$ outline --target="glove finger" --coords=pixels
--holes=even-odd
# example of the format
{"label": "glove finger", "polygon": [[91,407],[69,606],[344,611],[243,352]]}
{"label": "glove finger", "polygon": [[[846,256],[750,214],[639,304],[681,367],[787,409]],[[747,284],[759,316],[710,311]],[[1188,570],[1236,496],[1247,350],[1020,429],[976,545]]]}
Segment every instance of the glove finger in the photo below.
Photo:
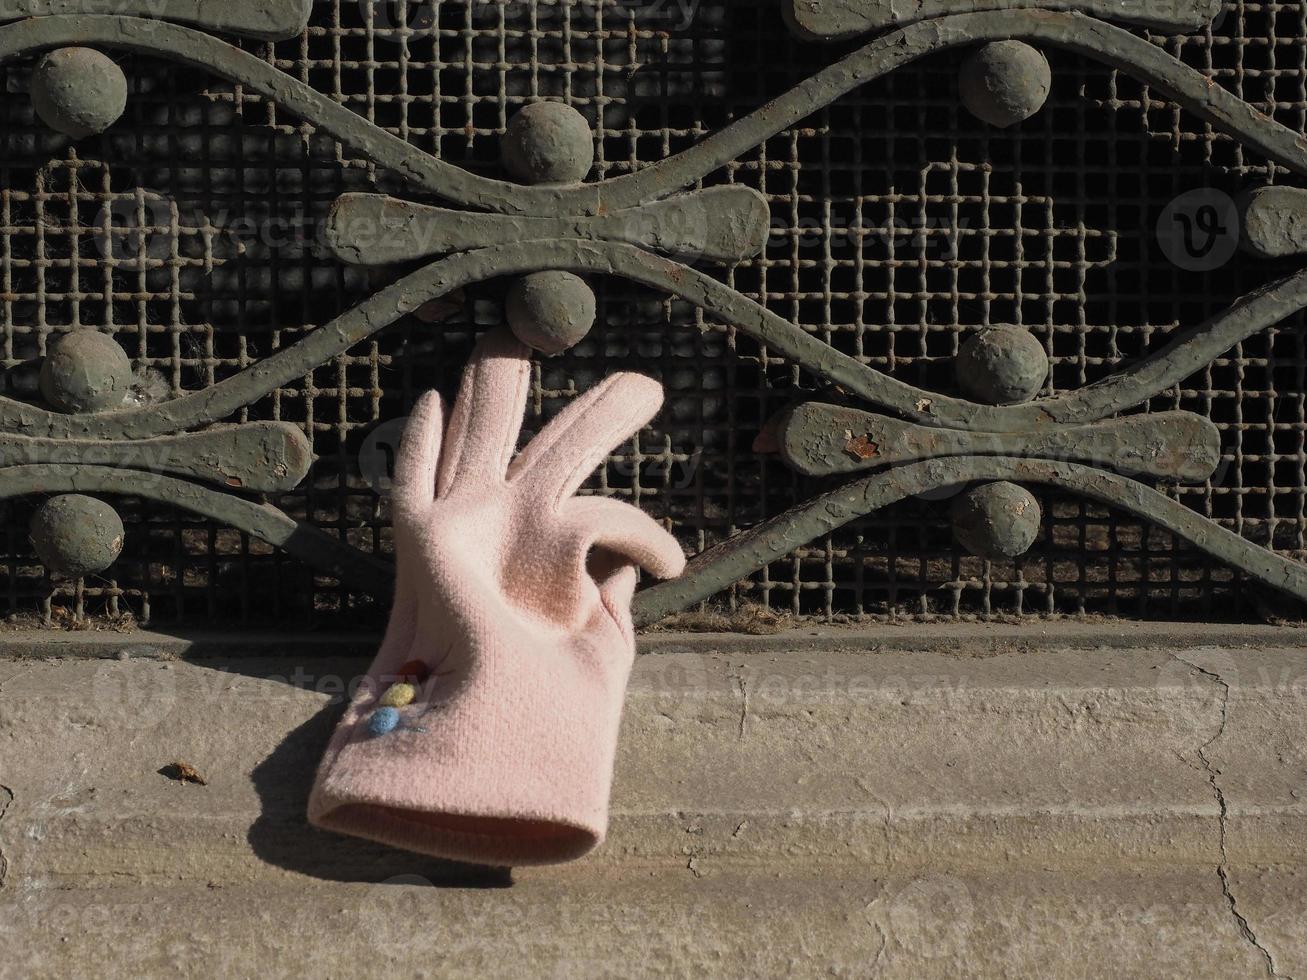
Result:
{"label": "glove finger", "polygon": [[636,569],[617,555],[601,550],[589,564],[589,569],[596,582],[601,602],[608,614],[629,639],[633,639],[631,605],[637,581]]}
{"label": "glove finger", "polygon": [[570,404],[532,440],[509,468],[509,479],[527,484],[544,499],[557,501],[572,495],[586,478],[603,462],[610,450],[638,431],[658,412],[663,400],[662,386],[648,377],[631,373],[621,373],[609,377]]}
{"label": "glove finger", "polygon": [[446,433],[446,447],[440,468],[437,495],[443,495],[460,483],[477,488],[490,481],[503,479],[518,439],[530,383],[530,353],[505,326],[485,333],[478,343],[464,373],[461,389]]}
{"label": "glove finger", "polygon": [[624,564],[607,570],[605,574],[597,580],[599,589],[604,602],[615,615],[619,612],[629,621],[631,603],[637,582],[636,568],[628,564]]}
{"label": "glove finger", "polygon": [[428,391],[418,400],[405,427],[395,465],[393,498],[397,506],[412,510],[431,504],[435,493],[435,483],[441,448],[444,412],[440,396],[435,391]]}
{"label": "glove finger", "polygon": [[637,508],[624,502],[600,497],[577,497],[566,501],[563,511],[564,520],[573,526],[588,547],[601,547],[619,555],[629,563],[643,568],[660,579],[676,578],[684,570],[686,559],[679,543],[652,518]]}

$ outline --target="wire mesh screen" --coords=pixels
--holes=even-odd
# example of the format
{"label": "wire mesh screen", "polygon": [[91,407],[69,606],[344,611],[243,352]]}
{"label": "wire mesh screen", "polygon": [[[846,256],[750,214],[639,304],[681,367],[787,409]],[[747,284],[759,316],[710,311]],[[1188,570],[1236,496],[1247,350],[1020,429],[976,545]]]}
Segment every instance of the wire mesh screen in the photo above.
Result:
{"label": "wire mesh screen", "polygon": [[[956,392],[953,355],[982,324],[1023,324],[1047,347],[1053,366],[1048,393],[1073,390],[1109,374],[1287,269],[1235,256],[1217,275],[1175,267],[1158,247],[1158,216],[1181,193],[1208,186],[1228,194],[1284,176],[1123,73],[1051,48],[1053,94],[1039,115],[1006,131],[985,126],[958,103],[957,54],[934,56],[862,87],[717,171],[710,182],[747,184],[767,196],[774,229],[762,257],[710,273],[861,362],[931,391]],[[25,92],[30,64],[9,68],[0,105],[4,394],[35,401],[37,364],[55,335],[83,324],[111,329],[138,367],[133,399],[144,405],[212,384],[293,343],[408,270],[346,268],[323,247],[322,226],[331,203],[345,190],[405,191],[386,174],[242,87],[159,59],[118,55],[133,88],[125,117],[105,135],[71,144],[34,120]],[[776,3],[753,0],[317,1],[309,31],[297,41],[243,46],[405,140],[472,171],[499,176],[498,139],[515,110],[539,98],[561,99],[581,111],[598,133],[594,179],[622,175],[683,149],[790,88],[854,46],[795,41]],[[719,599],[810,617],[1112,614],[1139,617],[1255,615],[1257,590],[1168,534],[1081,499],[1044,493],[1041,538],[1023,558],[995,564],[965,554],[949,531],[947,498],[911,498],[774,563]],[[695,553],[832,485],[796,476],[754,444],[767,418],[806,394],[841,395],[691,304],[615,279],[597,279],[599,322],[579,347],[536,364],[529,430],[609,372],[638,369],[664,382],[668,403],[655,425],[614,453],[588,490],[629,499],[663,521]],[[75,582],[52,580],[33,556],[26,530],[36,500],[4,503],[5,599],[12,616],[189,625],[275,623],[292,628],[379,625],[386,609],[245,535],[159,505],[125,501],[126,551],[107,574]],[[244,410],[239,420],[280,419],[302,426],[318,459],[302,488],[276,497],[278,506],[372,553],[390,550],[387,505],[359,469],[369,436],[433,386],[451,395],[477,332],[502,320],[502,283],[490,281],[439,301]],[[1225,463],[1209,483],[1164,489],[1185,505],[1253,541],[1301,557],[1306,527],[1304,370],[1301,316],[1243,343],[1148,407],[1191,409],[1220,426]],[[1208,33],[1153,40],[1290,128],[1307,129],[1307,4],[1235,2]]]}

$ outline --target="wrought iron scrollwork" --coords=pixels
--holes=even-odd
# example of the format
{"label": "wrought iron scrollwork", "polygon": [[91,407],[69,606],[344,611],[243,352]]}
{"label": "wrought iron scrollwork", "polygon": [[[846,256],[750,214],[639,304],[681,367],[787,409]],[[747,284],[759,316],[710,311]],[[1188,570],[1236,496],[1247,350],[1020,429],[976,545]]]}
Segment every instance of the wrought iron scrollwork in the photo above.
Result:
{"label": "wrought iron scrollwork", "polygon": [[1165,32],[1184,33],[1198,30],[1210,23],[1219,11],[1222,0],[1061,0],[907,0],[789,0],[788,14],[791,25],[802,37],[823,40],[848,38],[957,13],[993,11],[1016,7],[1026,12],[1075,12],[1106,20],[1117,20]]}
{"label": "wrought iron scrollwork", "polygon": [[[504,144],[505,165],[518,183],[473,174],[420,150],[266,62],[190,26],[129,16],[71,16],[59,2],[33,2],[0,7],[49,15],[0,27],[0,62],[42,50],[84,46],[147,52],[212,72],[257,92],[396,175],[414,197],[433,196],[449,207],[375,194],[345,194],[334,206],[327,241],[343,263],[428,262],[292,345],[209,387],[150,407],[53,410],[0,398],[0,451],[23,463],[0,471],[0,497],[40,491],[124,493],[165,500],[259,536],[363,589],[384,591],[387,567],[273,508],[232,494],[233,489],[272,492],[299,483],[310,459],[293,427],[271,423],[208,428],[431,301],[493,276],[525,277],[509,314],[515,329],[542,350],[575,343],[593,317],[593,299],[583,281],[532,276],[613,275],[684,299],[888,416],[848,406],[801,404],[774,421],[771,434],[788,466],[811,475],[871,473],[779,515],[697,556],[684,578],[645,590],[637,599],[637,618],[645,623],[704,599],[836,527],[915,494],[971,482],[993,489],[970,496],[954,516],[960,539],[979,552],[1020,553],[1038,522],[1022,483],[1050,486],[1116,507],[1170,531],[1264,583],[1307,600],[1307,567],[1246,541],[1140,481],[1204,481],[1220,463],[1219,433],[1209,420],[1183,411],[1118,417],[1183,380],[1247,337],[1307,308],[1307,271],[1260,289],[1136,363],[1080,390],[1041,398],[1048,358],[1028,334],[994,334],[968,354],[967,398],[928,391],[878,372],[691,265],[694,260],[728,264],[759,253],[766,242],[770,215],[761,194],[740,186],[688,189],[732,160],[843,95],[932,53],[1016,42],[1032,48],[997,48],[975,68],[995,83],[995,105],[972,107],[998,124],[1038,111],[1047,92],[1039,48],[1059,47],[1124,70],[1251,149],[1296,173],[1307,175],[1307,141],[1150,42],[1101,18],[1190,31],[1207,25],[1220,5],[1212,0],[1163,4],[1053,0],[1023,4],[981,0],[942,16],[943,5],[882,0],[784,0],[804,36],[839,37],[886,31],[760,108],[677,154],[631,174],[586,183],[593,138],[570,109],[530,110],[511,123]],[[1251,193],[1241,204],[1245,245],[1255,255],[1299,254],[1307,247],[1305,191],[1271,188]],[[260,37],[282,36],[305,11],[288,5],[284,22],[247,17],[249,5],[229,3],[223,23],[198,19],[199,6],[178,1],[163,12],[173,20]],[[123,459],[156,449],[172,459],[145,486],[133,480]]]}

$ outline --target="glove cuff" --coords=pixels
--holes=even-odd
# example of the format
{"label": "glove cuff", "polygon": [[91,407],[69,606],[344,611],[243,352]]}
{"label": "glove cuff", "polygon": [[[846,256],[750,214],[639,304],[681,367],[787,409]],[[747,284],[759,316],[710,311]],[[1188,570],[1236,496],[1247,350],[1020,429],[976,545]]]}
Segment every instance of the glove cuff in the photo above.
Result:
{"label": "glove cuff", "polygon": [[[449,694],[447,679],[434,676],[397,695],[389,677],[368,676],[335,734],[319,770],[308,806],[309,821],[319,827],[446,859],[502,866],[557,863],[580,857],[602,842],[607,828],[608,803],[623,697],[634,651],[626,650],[591,660],[571,653],[477,657],[477,669]],[[417,693],[411,704],[391,705]]]}

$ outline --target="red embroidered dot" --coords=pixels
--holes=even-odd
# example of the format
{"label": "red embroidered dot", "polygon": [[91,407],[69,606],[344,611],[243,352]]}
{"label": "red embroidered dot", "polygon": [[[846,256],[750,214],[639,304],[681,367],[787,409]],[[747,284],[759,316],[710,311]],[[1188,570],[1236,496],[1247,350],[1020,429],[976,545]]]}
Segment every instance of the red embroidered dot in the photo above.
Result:
{"label": "red embroidered dot", "polygon": [[397,679],[414,683],[420,683],[426,680],[430,675],[430,669],[423,661],[415,659],[407,662],[399,668],[396,674]]}

